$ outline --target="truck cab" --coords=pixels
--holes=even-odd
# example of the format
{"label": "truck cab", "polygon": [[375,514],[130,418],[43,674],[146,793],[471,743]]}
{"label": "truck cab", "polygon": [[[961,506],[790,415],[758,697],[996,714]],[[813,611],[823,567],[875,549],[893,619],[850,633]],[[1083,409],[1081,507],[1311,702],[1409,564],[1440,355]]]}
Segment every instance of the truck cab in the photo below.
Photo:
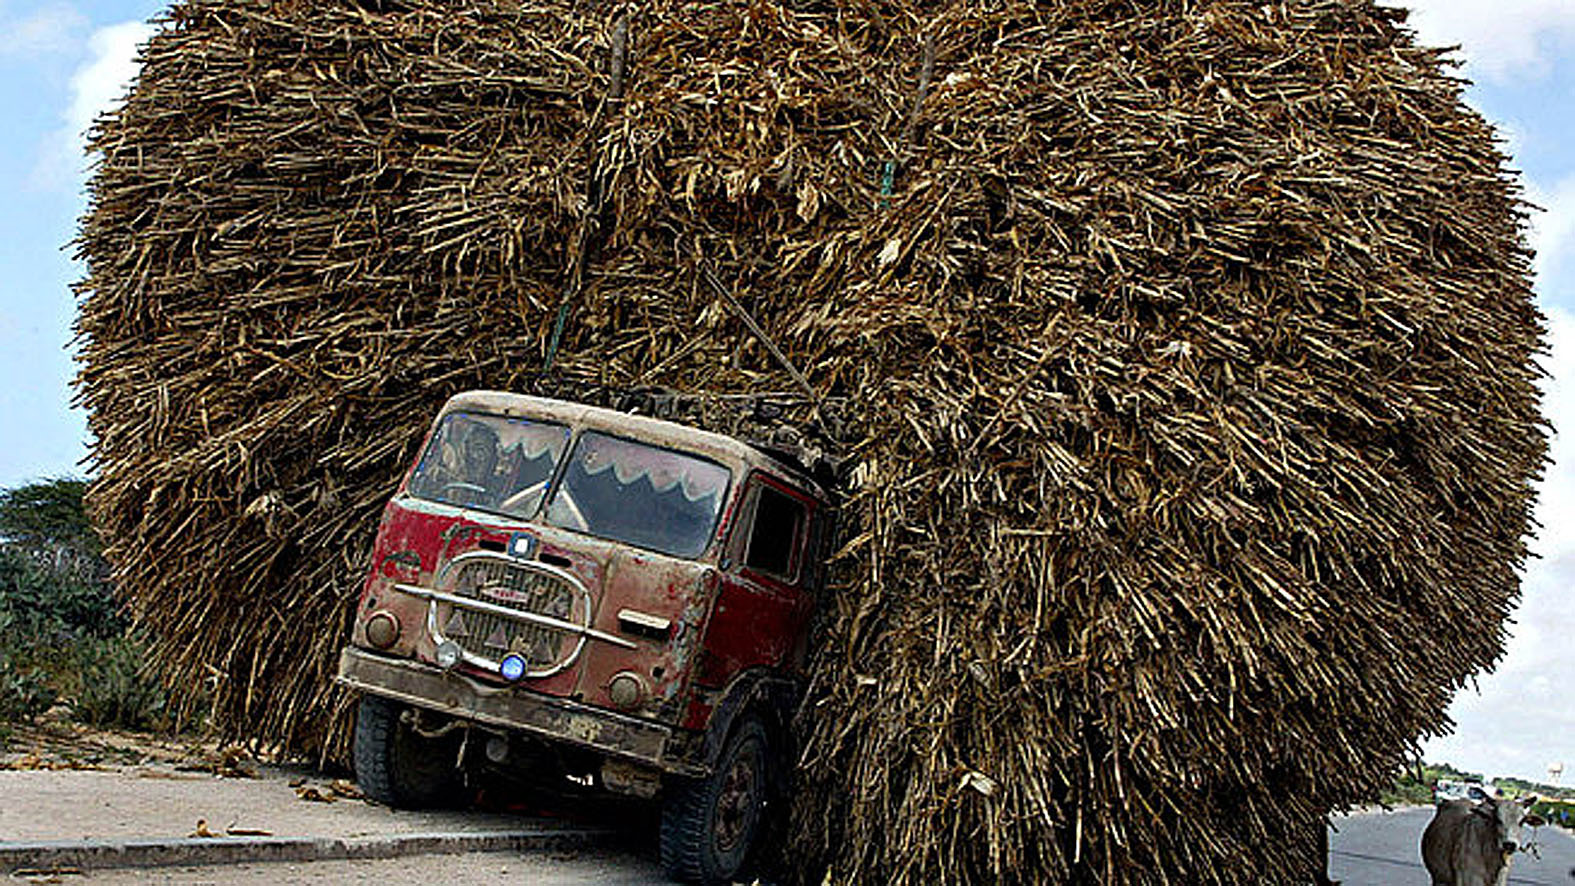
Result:
{"label": "truck cab", "polygon": [[662,864],[675,880],[705,883],[730,882],[747,866],[786,767],[788,720],[803,690],[810,623],[820,586],[832,514],[827,493],[791,461],[733,438],[669,422],[576,403],[482,390],[456,395],[442,408],[415,461],[384,511],[348,646],[341,651],[338,680],[360,692],[353,758],[362,788],[373,800],[411,808],[444,801],[481,768],[559,775],[605,790],[660,800]]}

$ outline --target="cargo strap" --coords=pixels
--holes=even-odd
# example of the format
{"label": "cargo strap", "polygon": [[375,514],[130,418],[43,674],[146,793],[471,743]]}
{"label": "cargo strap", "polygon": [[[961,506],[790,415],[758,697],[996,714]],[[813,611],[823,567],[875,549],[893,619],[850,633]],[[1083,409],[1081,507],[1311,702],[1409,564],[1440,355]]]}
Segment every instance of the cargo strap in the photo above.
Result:
{"label": "cargo strap", "polygon": [[895,180],[901,163],[906,161],[918,136],[918,121],[922,106],[927,97],[934,70],[935,52],[933,36],[927,33],[923,36],[922,63],[919,80],[910,112],[899,143],[898,156],[886,161],[882,170],[880,189],[881,207],[886,207],[894,193]]}

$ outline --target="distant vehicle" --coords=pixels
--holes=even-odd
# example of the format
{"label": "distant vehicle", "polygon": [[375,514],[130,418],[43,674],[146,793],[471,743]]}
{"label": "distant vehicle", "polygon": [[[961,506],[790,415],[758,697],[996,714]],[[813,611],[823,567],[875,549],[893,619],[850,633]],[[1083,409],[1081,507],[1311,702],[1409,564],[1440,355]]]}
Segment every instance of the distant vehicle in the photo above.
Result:
{"label": "distant vehicle", "polygon": [[804,688],[809,627],[831,532],[831,501],[788,455],[678,424],[568,402],[493,392],[469,392],[448,401],[410,472],[385,510],[349,645],[342,652],[338,679],[362,693],[354,740],[355,771],[367,796],[391,806],[418,807],[451,798],[459,783],[496,785],[499,774],[576,784],[663,801],[659,854],[674,879],[707,884],[730,883],[741,874],[765,825],[764,808],[781,792],[793,755],[786,727]]}
{"label": "distant vehicle", "polygon": [[1433,796],[1435,803],[1442,803],[1462,799],[1477,799],[1472,790],[1489,797],[1496,796],[1496,790],[1485,786],[1482,782],[1457,780],[1440,779],[1434,787]]}

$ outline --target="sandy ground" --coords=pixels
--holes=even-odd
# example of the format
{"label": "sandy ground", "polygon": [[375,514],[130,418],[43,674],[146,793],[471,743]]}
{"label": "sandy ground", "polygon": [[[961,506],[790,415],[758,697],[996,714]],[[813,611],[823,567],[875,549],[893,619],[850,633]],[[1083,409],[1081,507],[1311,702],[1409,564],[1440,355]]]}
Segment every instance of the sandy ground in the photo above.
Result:
{"label": "sandy ground", "polygon": [[232,830],[270,836],[342,838],[411,833],[502,831],[542,824],[541,820],[518,815],[475,811],[397,811],[361,800],[353,782],[317,773],[307,767],[260,763],[238,749],[169,741],[134,734],[98,732],[59,724],[17,732],[0,766],[0,841],[107,839],[151,839],[228,834]]}
{"label": "sandy ground", "polygon": [[530,884],[534,886],[655,886],[668,884],[655,862],[625,853],[593,852],[577,855],[528,855],[490,853],[459,856],[413,856],[400,859],[316,862],[308,864],[260,864],[206,867],[123,870],[18,878],[15,882],[79,884],[83,886],[132,886],[136,884],[166,884],[170,886],[271,886],[275,884],[382,884],[386,886],[430,886],[443,883],[488,884]]}
{"label": "sandy ground", "polygon": [[[235,779],[175,771],[156,765],[97,771],[0,771],[0,841],[107,839],[151,839],[199,836],[199,822],[219,837],[232,830],[282,837],[302,836],[344,838],[391,834],[514,830],[537,823],[535,819],[501,813],[397,811],[356,799],[316,802],[300,799],[290,784],[302,777],[291,770],[265,767],[257,779]],[[326,781],[310,780],[305,784],[322,796],[332,796]]]}
{"label": "sandy ground", "polygon": [[[504,811],[396,811],[358,799],[353,783],[297,765],[261,763],[234,749],[127,734],[98,732],[61,723],[19,730],[0,759],[0,842],[185,838],[198,834],[220,840],[243,836],[355,838],[420,833],[466,833],[514,831],[544,827],[625,825],[643,820],[636,814],[575,821]],[[449,882],[631,886],[665,882],[648,842],[633,834],[624,841],[633,848],[572,852],[507,852],[408,856],[395,859],[105,870],[16,876],[14,882],[118,886],[122,884],[287,884],[378,883],[396,886]]]}

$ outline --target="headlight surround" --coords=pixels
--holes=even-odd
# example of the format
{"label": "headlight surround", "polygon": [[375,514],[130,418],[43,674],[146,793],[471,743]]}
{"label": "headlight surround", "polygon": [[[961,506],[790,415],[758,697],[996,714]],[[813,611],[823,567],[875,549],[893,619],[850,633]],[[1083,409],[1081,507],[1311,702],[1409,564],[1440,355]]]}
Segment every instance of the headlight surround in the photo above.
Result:
{"label": "headlight surround", "polygon": [[446,670],[454,668],[461,661],[463,654],[461,647],[453,641],[445,640],[436,647],[435,659],[438,666]]}

